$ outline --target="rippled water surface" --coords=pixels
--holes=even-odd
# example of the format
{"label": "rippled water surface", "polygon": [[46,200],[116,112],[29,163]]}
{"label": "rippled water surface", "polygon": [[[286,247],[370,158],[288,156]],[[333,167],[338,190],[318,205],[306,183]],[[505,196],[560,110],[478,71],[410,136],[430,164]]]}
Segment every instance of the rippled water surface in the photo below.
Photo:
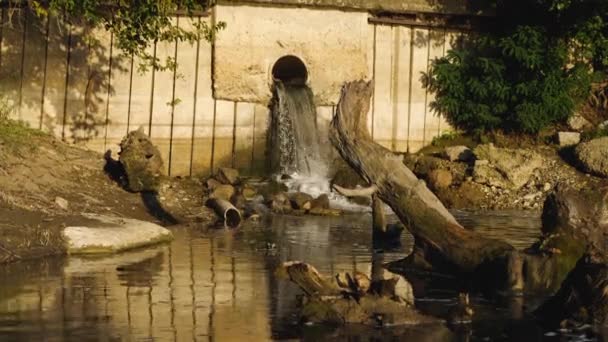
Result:
{"label": "rippled water surface", "polygon": [[[286,260],[301,260],[314,264],[321,272],[332,273],[357,270],[369,273],[373,255],[370,214],[355,214],[338,218],[276,216],[255,224],[249,224],[235,231],[209,230],[181,227],[172,228],[176,239],[170,244],[102,258],[59,258],[0,266],[0,341],[22,340],[27,341],[93,340],[110,341],[262,341],[274,339],[339,340],[361,341],[376,340],[443,341],[462,340],[542,340],[550,337],[533,323],[517,305],[473,298],[480,319],[469,332],[452,332],[444,325],[375,329],[360,327],[341,329],[298,325],[295,307],[299,292],[294,286],[275,277],[274,270],[279,263]],[[456,216],[466,226],[493,237],[503,238],[520,247],[527,247],[536,236],[540,223],[537,214],[517,212],[493,212],[477,214],[455,211]],[[454,293],[446,293],[433,298],[422,298],[419,303],[422,309],[441,316],[453,305]],[[386,262],[404,257],[412,246],[411,237],[403,235],[401,248],[374,254],[377,261]],[[562,335],[561,340],[570,340]]]}

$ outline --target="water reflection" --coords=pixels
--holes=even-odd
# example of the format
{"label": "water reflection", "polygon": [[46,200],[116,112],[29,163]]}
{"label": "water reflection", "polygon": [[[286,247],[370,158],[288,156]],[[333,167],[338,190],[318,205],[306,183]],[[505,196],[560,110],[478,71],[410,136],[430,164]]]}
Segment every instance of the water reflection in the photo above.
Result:
{"label": "water reflection", "polygon": [[[468,334],[455,334],[442,325],[430,327],[400,327],[378,330],[355,327],[334,330],[321,327],[300,327],[296,321],[297,288],[286,281],[277,280],[274,274],[275,267],[284,260],[303,260],[316,266],[320,271],[333,274],[341,271],[378,273],[378,263],[391,261],[405,256],[411,247],[412,238],[403,234],[401,247],[390,251],[376,251],[377,261],[372,264],[371,218],[366,214],[335,218],[309,217],[276,217],[232,231],[195,229],[182,227],[172,228],[176,238],[171,244],[102,258],[61,258],[9,265],[0,268],[0,340],[105,340],[212,341],[262,341],[280,338],[302,338],[310,340],[400,340],[404,338],[419,341],[466,340]],[[508,224],[510,228],[517,219],[507,223],[502,215],[496,222],[487,222],[474,215],[460,213],[460,219],[476,225],[487,234],[498,234]],[[530,217],[512,231],[513,236],[536,236],[538,217]],[[445,311],[450,301],[436,301],[437,312]],[[495,311],[497,303],[477,303]],[[481,325],[476,331],[484,331],[487,325]],[[487,231],[484,225],[493,227],[494,231]],[[504,322],[514,319],[507,314]]]}

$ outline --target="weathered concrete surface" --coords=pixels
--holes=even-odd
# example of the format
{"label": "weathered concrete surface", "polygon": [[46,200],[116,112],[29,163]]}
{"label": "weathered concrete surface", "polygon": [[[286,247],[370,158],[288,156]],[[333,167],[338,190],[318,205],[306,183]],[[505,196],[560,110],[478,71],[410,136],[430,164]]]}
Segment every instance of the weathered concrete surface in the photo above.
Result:
{"label": "weathered concrete surface", "polygon": [[337,104],[340,90],[345,80],[369,79],[371,74],[368,56],[372,50],[373,29],[367,22],[368,14],[364,12],[345,12],[336,10],[299,8],[295,9],[275,7],[243,6],[224,5],[215,7],[215,17],[228,25],[219,35],[214,48],[214,94],[216,99],[244,102],[267,103],[271,99],[272,69],[278,59],[287,55],[294,55],[303,61],[308,70],[308,82],[315,93],[316,106]]}
{"label": "weathered concrete surface", "polygon": [[218,0],[218,4],[226,4],[247,3],[278,6],[277,5],[322,7],[337,8],[353,10],[367,10],[380,11],[403,12],[411,12],[415,11],[426,12],[432,12],[456,14],[466,14],[470,13],[466,7],[466,1],[462,0],[449,0],[440,2],[429,0],[409,0],[407,1],[397,0],[304,0]]}
{"label": "weathered concrete surface", "polygon": [[97,223],[88,224],[87,226],[71,226],[64,229],[62,235],[66,243],[66,249],[69,254],[97,254],[112,253],[172,240],[173,236],[170,231],[156,224],[139,220],[94,214],[84,214],[85,217]]}

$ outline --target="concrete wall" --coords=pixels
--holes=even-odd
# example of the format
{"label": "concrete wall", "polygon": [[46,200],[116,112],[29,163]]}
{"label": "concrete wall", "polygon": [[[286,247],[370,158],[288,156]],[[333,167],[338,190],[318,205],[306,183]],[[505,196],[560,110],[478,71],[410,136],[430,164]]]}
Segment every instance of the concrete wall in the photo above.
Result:
{"label": "concrete wall", "polygon": [[[177,75],[170,71],[139,73],[137,60],[121,54],[111,34],[103,31],[93,32],[98,42],[85,41],[82,28],[43,23],[29,13],[13,13],[10,21],[7,9],[0,9],[0,94],[13,104],[13,117],[64,139],[100,152],[110,149],[116,154],[120,140],[129,131],[143,126],[160,148],[165,160],[166,172],[171,175],[205,175],[220,166],[233,166],[250,173],[257,173],[265,167],[265,145],[269,114],[267,104],[270,92],[270,71],[276,59],[286,54],[299,55],[309,70],[309,80],[319,104],[317,122],[325,133],[334,111],[342,82],[362,78],[374,80],[374,93],[369,124],[374,139],[393,150],[414,152],[450,127],[430,110],[429,104],[432,99],[420,82],[421,73],[427,70],[429,60],[446,52],[456,34],[442,29],[368,24],[366,12],[276,7],[220,5],[214,10],[215,21],[226,21],[228,26],[214,46],[203,40],[193,45],[185,43],[160,43],[150,49],[159,57],[176,57],[180,67]],[[208,17],[174,19],[179,26],[191,26],[193,20],[213,20]],[[181,100],[177,106],[169,105],[177,99]]]}
{"label": "concrete wall", "polygon": [[427,12],[438,13],[461,14],[471,14],[467,0],[409,0],[405,1],[401,0],[218,0],[217,3],[222,4],[251,4],[281,6],[306,6],[320,8],[332,8],[346,10],[375,11],[398,12]]}
{"label": "concrete wall", "polygon": [[309,84],[315,92],[315,102],[320,105],[336,105],[342,84],[347,80],[353,80],[370,77],[368,57],[372,52],[373,43],[367,20],[368,16],[366,12],[347,12],[329,9],[291,8],[273,8],[269,7],[220,5],[215,8],[216,19],[226,22],[227,28],[219,35],[214,48],[214,96],[219,99],[260,103],[267,104],[271,97],[272,76],[271,71],[276,61],[285,55],[294,55],[301,59],[307,67],[309,76]]}

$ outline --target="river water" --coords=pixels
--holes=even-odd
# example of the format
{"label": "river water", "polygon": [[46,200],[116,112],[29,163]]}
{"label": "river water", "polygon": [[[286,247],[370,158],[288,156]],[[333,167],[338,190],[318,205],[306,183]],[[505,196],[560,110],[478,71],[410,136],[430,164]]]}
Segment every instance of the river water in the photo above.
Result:
{"label": "river water", "polygon": [[[371,246],[370,213],[360,213],[336,218],[273,216],[261,222],[248,224],[236,230],[211,230],[195,227],[174,227],[175,240],[169,244],[101,258],[55,258],[0,266],[0,341],[262,341],[282,339],[370,341],[391,340],[430,341],[503,340],[584,340],[585,336],[556,336],[538,327],[518,305],[476,297],[472,299],[477,315],[471,330],[451,331],[444,324],[376,329],[360,327],[336,328],[316,326],[302,326],[297,323],[296,306],[299,291],[291,284],[274,276],[276,265],[287,260],[301,260],[315,265],[320,271],[333,274],[343,270],[369,272],[373,256],[381,255],[385,263],[406,256],[412,244],[412,238],[405,233],[400,247],[380,253]],[[454,212],[458,219],[466,226],[487,235],[505,239],[522,248],[528,246],[536,237],[540,223],[538,215],[524,212],[488,212],[482,213]],[[421,298],[418,304],[426,312],[441,316],[454,304],[455,293],[437,292],[432,296]]]}

